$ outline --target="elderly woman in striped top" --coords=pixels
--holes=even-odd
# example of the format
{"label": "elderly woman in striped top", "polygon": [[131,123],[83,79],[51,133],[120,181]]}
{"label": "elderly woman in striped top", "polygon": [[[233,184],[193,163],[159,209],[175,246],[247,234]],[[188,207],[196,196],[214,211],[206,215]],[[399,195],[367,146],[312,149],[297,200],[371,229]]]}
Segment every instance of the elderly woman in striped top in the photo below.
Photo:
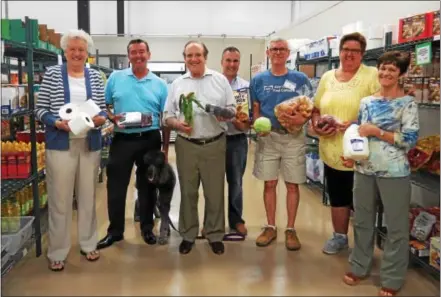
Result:
{"label": "elderly woman in striped top", "polygon": [[[36,106],[36,117],[45,124],[46,158],[46,164],[49,213],[49,239],[48,256],[51,270],[60,271],[64,269],[65,261],[71,246],[70,233],[72,217],[72,203],[74,187],[78,202],[78,234],[81,253],[89,261],[98,260],[99,254],[96,248],[97,242],[97,228],[95,208],[95,198],[96,178],[99,170],[101,143],[101,132],[100,127],[105,123],[107,116],[105,109],[104,92],[104,85],[101,75],[98,71],[86,68],[85,63],[88,56],[88,50],[94,45],[90,35],[81,30],[71,30],[62,36],[61,45],[68,63],[47,68],[42,82]],[[60,119],[59,110],[66,103],[80,104],[91,98],[101,109],[100,113],[92,119],[95,127],[86,134],[75,135],[71,133],[67,120]]]}

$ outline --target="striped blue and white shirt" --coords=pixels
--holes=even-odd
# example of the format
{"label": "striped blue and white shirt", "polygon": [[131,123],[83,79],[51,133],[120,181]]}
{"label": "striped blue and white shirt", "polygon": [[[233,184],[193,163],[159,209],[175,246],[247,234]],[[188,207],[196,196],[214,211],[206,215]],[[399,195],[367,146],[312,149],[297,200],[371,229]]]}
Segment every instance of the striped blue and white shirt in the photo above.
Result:
{"label": "striped blue and white shirt", "polygon": [[[42,83],[39,90],[38,99],[36,105],[35,112],[37,119],[44,123],[46,127],[46,149],[68,150],[69,146],[69,133],[56,129],[55,122],[60,119],[59,115],[59,111],[62,106],[69,102],[65,102],[64,89],[61,66],[59,65],[49,67],[45,73]],[[92,91],[92,100],[100,107],[102,111],[100,115],[106,116],[106,108],[104,96],[104,84],[101,75],[97,70],[89,69],[90,77],[90,83]],[[89,139],[90,150],[96,150],[101,149],[101,133],[99,129],[94,129],[90,134]]]}

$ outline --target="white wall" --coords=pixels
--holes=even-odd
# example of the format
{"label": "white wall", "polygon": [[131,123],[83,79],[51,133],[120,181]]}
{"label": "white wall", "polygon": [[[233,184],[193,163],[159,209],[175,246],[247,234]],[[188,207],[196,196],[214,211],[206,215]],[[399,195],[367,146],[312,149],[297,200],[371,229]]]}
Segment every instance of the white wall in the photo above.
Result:
{"label": "white wall", "polygon": [[287,26],[290,22],[291,14],[291,1],[129,1],[129,28],[128,32],[132,34],[155,35],[195,35],[199,34],[206,35],[220,35],[263,36]]}
{"label": "white wall", "polygon": [[117,34],[117,1],[90,1],[90,32],[93,34]]}
{"label": "white wall", "polygon": [[[265,36],[288,25],[291,20],[291,1],[144,1],[125,1],[125,28],[127,34],[158,35],[178,35],[185,36],[202,34],[206,36],[226,34],[228,36]],[[77,1],[15,1],[8,1],[9,9],[9,17],[22,19],[26,16],[37,19],[42,23],[47,24],[58,32],[63,32],[69,29],[77,28]],[[90,25],[92,34],[117,34],[117,1],[90,1]],[[2,17],[4,17],[4,9],[2,9]]]}
{"label": "white wall", "polygon": [[[8,1],[9,15],[9,19],[23,19],[27,16],[33,19],[38,19],[39,23],[46,24],[57,32],[61,33],[73,28],[77,28],[77,1]],[[5,12],[2,8],[2,19]]]}
{"label": "white wall", "polygon": [[[398,24],[398,19],[407,15],[426,12],[440,9],[440,1],[336,1],[328,1],[333,3],[327,7],[325,6],[313,5],[307,1],[301,1],[301,7],[306,6],[307,12],[310,11],[310,15],[314,15],[314,10],[320,14],[301,20],[277,32],[275,35],[290,39],[293,38],[304,38],[317,39],[328,35],[341,34],[341,29],[344,25],[358,21],[363,21],[365,25],[378,24]],[[323,3],[323,5],[328,2],[314,1],[310,1]]]}
{"label": "white wall", "polygon": [[[221,54],[224,48],[228,46],[236,46],[241,52],[241,66],[239,75],[249,80],[250,54],[252,54],[253,64],[263,61],[263,57],[265,43],[265,39],[237,39],[205,38],[200,38],[206,45],[209,51],[207,66],[212,69],[220,71],[220,64]],[[170,62],[183,61],[182,51],[185,44],[189,39],[187,38],[175,38],[145,37],[148,43],[152,54],[151,61],[163,61]],[[126,47],[130,39],[129,37],[115,37],[93,36],[95,46],[99,51],[99,55],[114,54],[127,55]]]}

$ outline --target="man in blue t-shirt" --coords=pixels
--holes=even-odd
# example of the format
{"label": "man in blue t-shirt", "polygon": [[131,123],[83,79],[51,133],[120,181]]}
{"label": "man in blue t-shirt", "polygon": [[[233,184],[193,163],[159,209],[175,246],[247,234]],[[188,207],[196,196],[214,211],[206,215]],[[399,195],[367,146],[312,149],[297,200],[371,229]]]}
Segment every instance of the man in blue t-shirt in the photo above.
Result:
{"label": "man in blue t-shirt", "polygon": [[[253,175],[257,178],[264,181],[264,200],[268,224],[256,241],[256,246],[268,246],[277,236],[277,229],[275,225],[276,201],[276,188],[278,181],[279,172],[281,172],[287,188],[287,209],[288,217],[287,228],[285,232],[286,246],[287,250],[298,250],[301,246],[294,227],[295,220],[299,203],[299,184],[306,182],[305,138],[302,129],[296,134],[289,133],[281,126],[274,113],[275,106],[287,100],[300,95],[312,97],[312,87],[306,75],[300,72],[287,69],[286,63],[290,53],[288,42],[283,39],[278,38],[271,40],[267,54],[271,62],[271,69],[256,75],[252,80],[250,86],[253,105],[253,115],[254,121],[260,117],[265,117],[270,119],[272,126],[272,132],[258,135]],[[293,125],[303,126],[307,120],[299,114],[288,119]]]}

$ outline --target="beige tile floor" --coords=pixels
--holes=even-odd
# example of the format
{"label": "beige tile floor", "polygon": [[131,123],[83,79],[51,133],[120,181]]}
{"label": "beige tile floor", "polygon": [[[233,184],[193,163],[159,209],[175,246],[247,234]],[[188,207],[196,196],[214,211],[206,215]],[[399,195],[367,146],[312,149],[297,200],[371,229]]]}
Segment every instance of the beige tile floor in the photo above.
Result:
{"label": "beige tile floor", "polygon": [[[338,296],[376,296],[378,289],[378,265],[382,252],[376,251],[376,263],[373,277],[356,287],[348,287],[342,283],[341,278],[348,267],[348,252],[335,256],[326,256],[321,251],[322,246],[332,231],[329,208],[322,205],[320,193],[305,186],[301,187],[301,202],[296,227],[303,246],[301,250],[296,252],[289,252],[284,248],[283,229],[286,223],[285,190],[282,183],[278,189],[279,196],[277,214],[277,223],[281,231],[276,243],[266,248],[256,248],[254,241],[265,221],[265,213],[262,198],[262,183],[256,180],[252,175],[254,147],[250,146],[247,171],[244,180],[244,215],[249,231],[248,239],[244,242],[226,243],[226,253],[221,256],[214,255],[205,241],[199,241],[191,253],[183,256],[178,253],[179,237],[173,232],[169,246],[146,246],[139,235],[139,226],[133,222],[133,185],[128,194],[126,213],[126,240],[102,251],[101,260],[95,263],[90,263],[80,256],[74,227],[72,234],[74,244],[69,255],[65,271],[56,274],[47,269],[47,261],[45,257],[35,258],[33,251],[2,280],[2,296],[58,296],[67,295],[72,296],[85,295],[89,296],[180,295],[210,295],[215,296],[237,295]],[[434,281],[415,269],[409,269],[407,282],[400,295],[410,296],[440,296],[439,282]],[[100,237],[105,234],[107,226],[107,212],[105,183],[98,185],[97,207]],[[177,223],[179,200],[179,193],[176,193],[172,208],[172,220]],[[199,203],[199,216],[202,221],[203,197]],[[171,147],[170,162],[174,164],[174,149]]]}

